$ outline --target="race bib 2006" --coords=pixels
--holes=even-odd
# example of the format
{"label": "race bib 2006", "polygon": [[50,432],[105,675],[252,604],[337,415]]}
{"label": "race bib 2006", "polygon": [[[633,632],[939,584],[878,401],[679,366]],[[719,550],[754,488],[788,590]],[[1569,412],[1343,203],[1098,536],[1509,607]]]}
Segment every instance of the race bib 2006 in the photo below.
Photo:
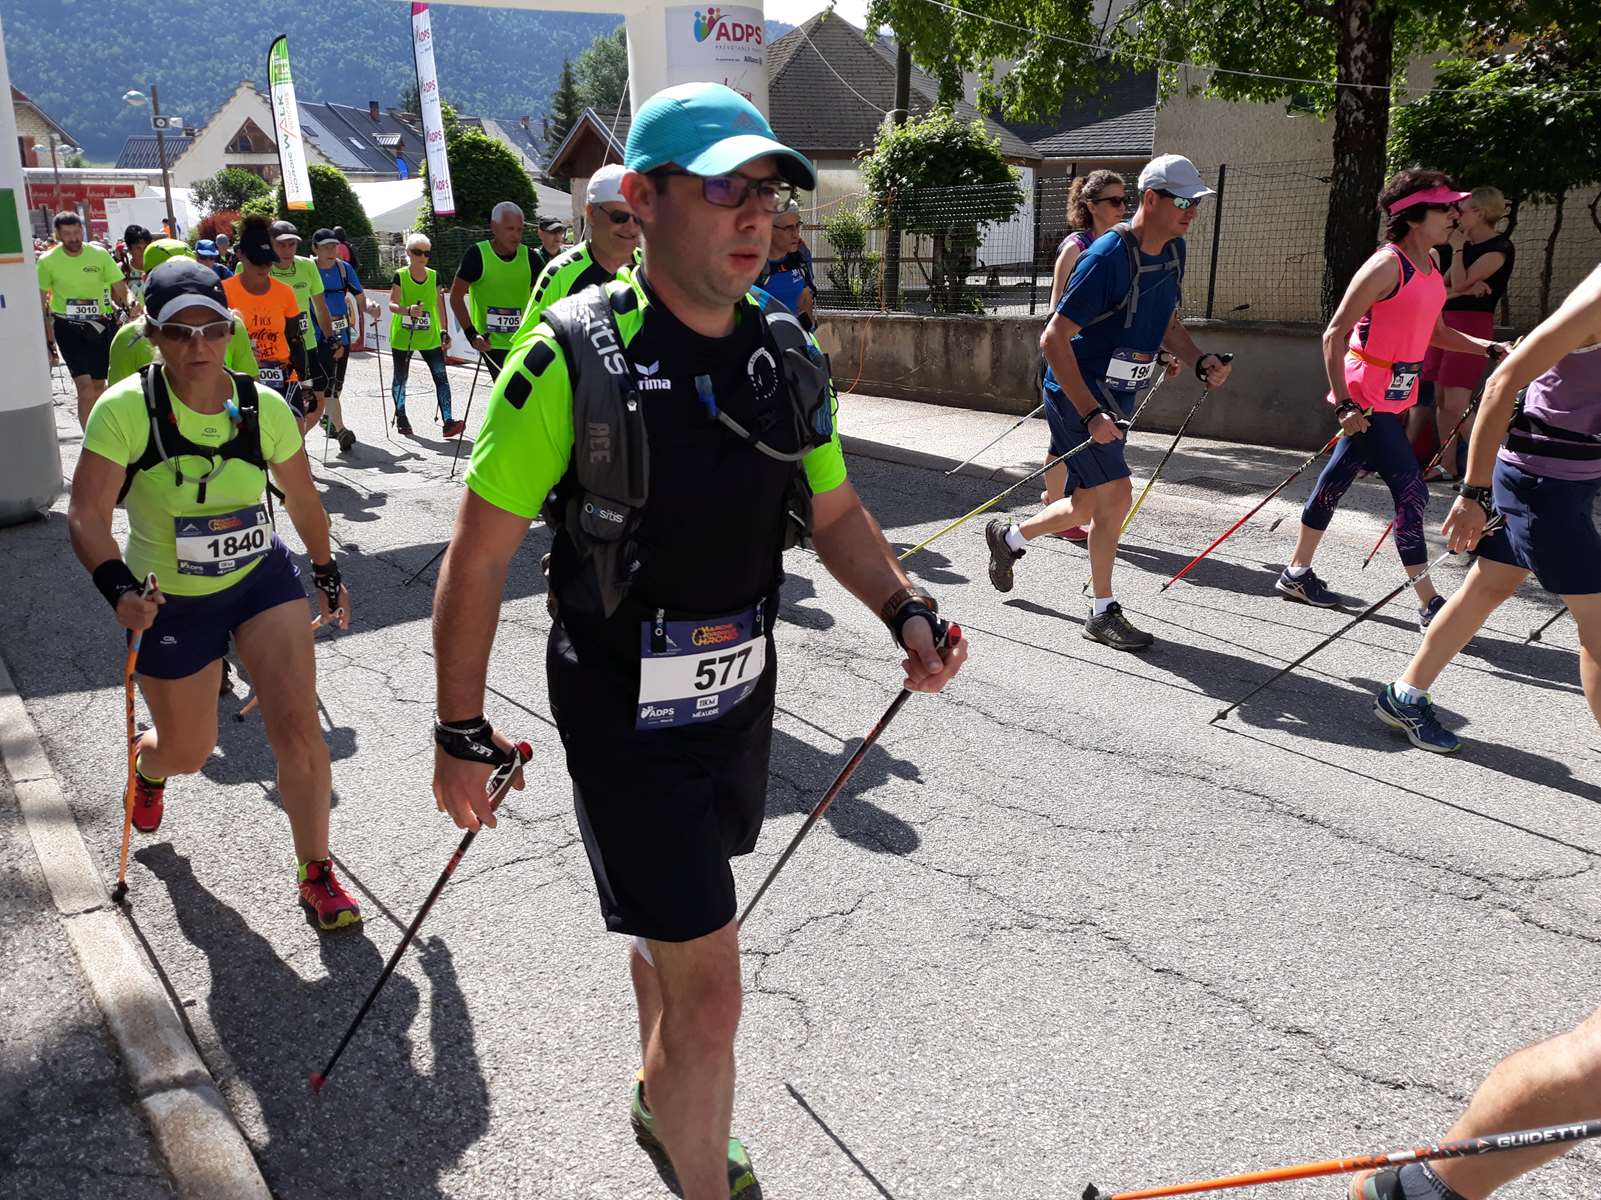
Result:
{"label": "race bib 2006", "polygon": [[430,314],[425,311],[417,316],[403,316],[402,321],[402,328],[411,331],[427,331],[430,327]]}
{"label": "race bib 2006", "polygon": [[715,721],[749,697],[760,680],[766,664],[767,637],[761,626],[760,607],[729,616],[681,621],[665,620],[662,615],[641,623],[640,689],[636,714],[636,729],[648,730]]}
{"label": "race bib 2006", "polygon": [[520,326],[522,310],[515,308],[489,306],[486,311],[486,322],[487,333],[515,333]]}
{"label": "race bib 2006", "polygon": [[266,554],[271,544],[273,529],[265,507],[259,504],[230,512],[205,516],[175,518],[177,565],[179,574],[217,577],[229,574]]}
{"label": "race bib 2006", "polygon": [[261,364],[258,369],[258,374],[260,381],[276,388],[281,388],[286,379],[286,370],[284,366],[273,364]]}
{"label": "race bib 2006", "polygon": [[1149,387],[1157,366],[1156,353],[1119,348],[1115,351],[1110,359],[1105,377],[1106,385],[1110,390],[1123,393],[1135,393]]}

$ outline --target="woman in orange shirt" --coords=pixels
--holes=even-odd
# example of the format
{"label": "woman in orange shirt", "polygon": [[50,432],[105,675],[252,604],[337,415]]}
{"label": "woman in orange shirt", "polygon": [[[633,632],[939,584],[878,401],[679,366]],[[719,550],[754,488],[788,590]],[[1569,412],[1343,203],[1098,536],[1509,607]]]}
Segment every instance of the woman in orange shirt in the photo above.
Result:
{"label": "woman in orange shirt", "polygon": [[[239,263],[238,274],[222,282],[230,306],[241,314],[260,368],[260,380],[286,397],[299,418],[303,433],[320,417],[313,392],[302,384],[310,377],[299,303],[292,288],[270,276],[271,266],[278,260],[270,238],[270,223],[263,217],[249,217],[243,222],[238,237]],[[302,397],[314,406],[309,410],[302,408]]]}

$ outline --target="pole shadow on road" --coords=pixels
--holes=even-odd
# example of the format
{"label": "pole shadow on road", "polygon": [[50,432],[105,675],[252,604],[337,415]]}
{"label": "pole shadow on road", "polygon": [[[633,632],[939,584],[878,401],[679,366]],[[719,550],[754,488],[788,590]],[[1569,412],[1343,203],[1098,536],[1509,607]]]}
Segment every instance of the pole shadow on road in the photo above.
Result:
{"label": "pole shadow on road", "polygon": [[242,1085],[252,1093],[266,1130],[246,1130],[273,1193],[300,1198],[373,1196],[442,1199],[441,1178],[489,1128],[489,1092],[477,1059],[473,1029],[449,949],[437,938],[413,957],[429,980],[432,1071],[422,1074],[413,1063],[412,1030],[420,1011],[419,990],[402,969],[393,976],[321,1096],[310,1094],[308,1073],[320,1068],[383,966],[383,957],[364,927],[316,937],[326,976],[309,982],[277,956],[269,942],[198,882],[187,859],[164,843],[139,849],[136,857],[167,887],[183,936],[206,956],[212,987],[206,1003],[210,1022],[237,1078],[218,1077],[226,1093]]}
{"label": "pole shadow on road", "polygon": [[781,594],[780,620],[804,628],[820,632],[833,628],[836,623],[834,616],[825,609],[815,607],[803,606],[800,601],[817,599],[816,586],[809,577],[788,571],[785,576]]}
{"label": "pole shadow on road", "polygon": [[[907,856],[922,844],[918,831],[900,817],[868,801],[863,794],[895,778],[921,784],[922,776],[917,764],[890,754],[880,742],[869,751],[841,794],[823,816],[838,836],[862,849]],[[776,727],[773,736],[766,812],[768,817],[810,812],[861,739],[855,738],[836,750],[822,750]]]}

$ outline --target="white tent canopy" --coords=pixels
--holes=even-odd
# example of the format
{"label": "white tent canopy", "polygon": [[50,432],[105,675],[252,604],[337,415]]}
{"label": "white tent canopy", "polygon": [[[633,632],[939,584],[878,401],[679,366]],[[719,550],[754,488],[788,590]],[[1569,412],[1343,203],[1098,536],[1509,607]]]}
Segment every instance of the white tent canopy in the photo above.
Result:
{"label": "white tent canopy", "polygon": [[413,179],[372,182],[353,182],[351,186],[363,210],[369,219],[375,234],[400,233],[413,229],[418,221],[423,201],[424,181],[418,177]]}

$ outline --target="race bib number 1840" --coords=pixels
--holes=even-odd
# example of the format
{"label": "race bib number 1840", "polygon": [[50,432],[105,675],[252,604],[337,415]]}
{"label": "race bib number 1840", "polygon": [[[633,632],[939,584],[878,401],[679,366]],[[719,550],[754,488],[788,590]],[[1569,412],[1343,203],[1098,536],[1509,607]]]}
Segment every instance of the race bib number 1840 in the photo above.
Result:
{"label": "race bib number 1840", "polygon": [[177,569],[180,574],[213,577],[228,575],[266,554],[271,545],[273,530],[266,508],[259,504],[230,512],[200,516],[175,518],[175,530]]}

